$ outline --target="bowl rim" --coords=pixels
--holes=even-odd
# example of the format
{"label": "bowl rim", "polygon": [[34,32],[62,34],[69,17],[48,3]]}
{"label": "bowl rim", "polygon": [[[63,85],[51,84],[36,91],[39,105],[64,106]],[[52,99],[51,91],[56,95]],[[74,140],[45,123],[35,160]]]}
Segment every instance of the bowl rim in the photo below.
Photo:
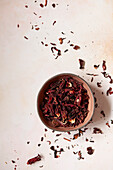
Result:
{"label": "bowl rim", "polygon": [[[87,125],[91,120],[94,114],[95,108],[95,102],[93,92],[91,88],[87,82],[85,81],[87,80],[85,80],[78,75],[77,75],[73,73],[59,73],[61,74],[57,74],[53,76],[46,80],[44,84],[43,84],[38,92],[37,96],[37,100],[36,105],[37,103],[37,108],[38,116],[40,117],[41,123],[42,121],[44,125],[48,128],[55,131],[62,132],[66,132],[75,131],[81,129]],[[42,119],[39,113],[39,104],[38,103],[39,99],[39,95],[42,89],[45,85],[45,84],[56,77],[60,76],[64,76],[67,75],[68,77],[68,75],[77,77],[86,83],[86,84],[89,88],[92,96],[93,102],[93,109],[92,114],[90,118],[87,122],[87,123],[78,128],[71,130],[64,131],[62,130],[55,130],[51,127],[50,127],[47,125],[45,123]]]}

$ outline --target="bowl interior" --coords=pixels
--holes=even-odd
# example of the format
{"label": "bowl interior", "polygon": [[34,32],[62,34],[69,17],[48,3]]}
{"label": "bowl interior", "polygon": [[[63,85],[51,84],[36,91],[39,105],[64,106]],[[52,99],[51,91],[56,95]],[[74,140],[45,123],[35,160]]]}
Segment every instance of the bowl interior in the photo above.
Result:
{"label": "bowl interior", "polygon": [[[64,74],[60,74],[55,76],[51,78],[44,84],[39,92],[37,101],[37,105],[38,113],[42,121],[47,127],[57,131],[70,131],[79,129],[86,125],[90,120],[92,117],[94,110],[94,99],[93,94],[89,86],[83,79],[76,75],[67,73],[67,75],[65,72]],[[50,84],[51,83],[59,79],[64,77],[65,76],[70,76],[74,79],[82,83],[83,83],[84,88],[87,90],[87,94],[89,95],[89,100],[88,109],[89,111],[87,117],[86,116],[85,121],[77,126],[73,127],[54,127],[52,123],[51,122],[51,121],[46,120],[44,117],[41,109],[40,106],[42,102],[44,97],[44,93],[46,89],[47,89]]]}

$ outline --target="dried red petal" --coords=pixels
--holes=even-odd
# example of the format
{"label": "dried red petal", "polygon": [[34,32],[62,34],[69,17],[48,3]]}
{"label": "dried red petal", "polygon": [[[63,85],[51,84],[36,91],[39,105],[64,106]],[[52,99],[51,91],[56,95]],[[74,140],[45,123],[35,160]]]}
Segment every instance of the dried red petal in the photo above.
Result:
{"label": "dried red petal", "polygon": [[81,59],[79,59],[80,69],[84,69],[85,65],[85,61]]}
{"label": "dried red petal", "polygon": [[43,9],[44,6],[41,2],[40,7],[42,7]]}
{"label": "dried red petal", "polygon": [[35,28],[35,30],[39,31],[38,30],[41,28],[37,27],[39,28]]}
{"label": "dried red petal", "polygon": [[49,144],[50,146],[51,142],[51,141],[47,141]]}
{"label": "dried red petal", "polygon": [[54,21],[53,23],[53,27],[55,25],[56,21]]}
{"label": "dried red petal", "polygon": [[89,147],[87,148],[87,152],[90,156],[91,155],[94,153],[94,149],[91,148],[93,147]]}
{"label": "dried red petal", "polygon": [[107,91],[106,93],[108,97],[109,93],[110,95],[113,94],[112,88],[110,87]]}
{"label": "dried red petal", "polygon": [[28,40],[28,37],[24,36],[25,39]]}
{"label": "dried red petal", "polygon": [[81,151],[78,151],[79,160],[81,159],[85,159],[82,157],[82,155]]}
{"label": "dried red petal", "polygon": [[93,133],[96,134],[103,134],[102,130],[98,128],[94,127],[93,130],[94,128]]}
{"label": "dried red petal", "polygon": [[28,5],[25,5],[25,8],[28,8]]}
{"label": "dried red petal", "polygon": [[60,50],[55,47],[51,47],[51,50],[53,54],[55,49],[56,52],[57,50],[57,55],[55,59],[59,58],[57,57],[61,55],[61,50]]}
{"label": "dried red petal", "polygon": [[96,74],[86,73],[86,75],[94,76],[98,76],[98,74]]}
{"label": "dried red petal", "polygon": [[65,53],[69,50],[67,49],[63,51],[65,52],[63,53]]}
{"label": "dried red petal", "polygon": [[44,137],[41,137],[41,141],[45,140],[44,139]]}
{"label": "dried red petal", "polygon": [[111,124],[113,124],[113,120],[111,120]]}
{"label": "dried red petal", "polygon": [[63,138],[63,139],[68,141],[71,142],[71,140],[66,138]]}
{"label": "dried red petal", "polygon": [[97,85],[100,89],[102,87],[101,82],[97,82]]}
{"label": "dried red petal", "polygon": [[61,132],[60,134],[56,134],[57,137],[62,135]]}
{"label": "dried red petal", "polygon": [[77,45],[76,45],[72,48],[76,50],[80,49],[81,48]]}
{"label": "dried red petal", "polygon": [[56,46],[56,44],[54,43],[50,43],[51,45]]}
{"label": "dried red petal", "polygon": [[76,135],[75,133],[73,139],[77,139],[79,136],[78,132]]}
{"label": "dried red petal", "polygon": [[103,116],[104,118],[105,116],[105,114],[103,110],[100,112]]}
{"label": "dried red petal", "polygon": [[53,3],[52,6],[54,8],[57,6]]}
{"label": "dried red petal", "polygon": [[104,59],[103,62],[102,67],[105,72],[106,69],[106,61]]}
{"label": "dried red petal", "polygon": [[45,6],[47,6],[48,1],[46,0],[45,1]]}
{"label": "dried red petal", "polygon": [[36,15],[38,14],[34,12],[33,14]]}
{"label": "dried red petal", "polygon": [[110,126],[108,122],[106,122],[106,124],[110,129]]}
{"label": "dried red petal", "polygon": [[29,165],[30,165],[36,162],[41,160],[41,156],[38,154],[39,155],[35,157],[28,160],[27,163]]}
{"label": "dried red petal", "polygon": [[63,40],[66,38],[59,38],[60,45],[61,44],[63,44]]}
{"label": "dried red petal", "polygon": [[94,65],[95,70],[96,69],[99,68],[100,65]]}
{"label": "dried red petal", "polygon": [[94,79],[94,78],[92,76],[91,81],[92,83]]}

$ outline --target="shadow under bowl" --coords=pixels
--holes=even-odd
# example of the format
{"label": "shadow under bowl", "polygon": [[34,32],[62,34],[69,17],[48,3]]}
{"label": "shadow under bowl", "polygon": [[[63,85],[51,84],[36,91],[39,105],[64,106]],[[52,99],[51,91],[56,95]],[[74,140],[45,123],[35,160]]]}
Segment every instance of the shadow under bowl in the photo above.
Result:
{"label": "shadow under bowl", "polygon": [[[94,98],[93,93],[89,86],[87,82],[78,76],[74,74],[68,73],[61,73],[63,74],[59,74],[53,77],[46,81],[40,90],[38,95],[37,102],[37,108],[39,116],[41,120],[44,124],[45,125],[49,128],[56,131],[60,131],[65,132],[70,131],[77,130],[83,127],[88,124],[88,123],[91,119],[93,115],[94,111]],[[85,118],[84,122],[74,127],[57,127],[53,126],[52,122],[48,120],[46,120],[44,116],[40,106],[42,103],[45,96],[44,92],[46,91],[51,83],[56,81],[60,79],[66,77],[64,76],[69,76],[78,81],[82,83],[83,83],[83,87],[87,90],[87,93],[89,97],[88,111],[89,111],[86,118]]]}

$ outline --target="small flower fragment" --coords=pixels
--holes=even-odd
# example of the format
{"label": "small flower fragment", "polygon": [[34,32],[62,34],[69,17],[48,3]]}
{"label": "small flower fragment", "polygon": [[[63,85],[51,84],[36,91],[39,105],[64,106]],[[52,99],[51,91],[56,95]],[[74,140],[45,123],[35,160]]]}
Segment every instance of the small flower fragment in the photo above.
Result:
{"label": "small flower fragment", "polygon": [[72,48],[76,50],[80,49],[81,48],[77,45],[76,45]]}
{"label": "small flower fragment", "polygon": [[[59,158],[59,155],[57,155],[58,151],[61,155],[61,152],[64,152],[64,149],[62,148],[61,147],[59,151],[54,148],[56,147],[52,146],[50,148],[53,152],[54,150],[54,158]],[[59,148],[58,146],[57,148]]]}
{"label": "small flower fragment", "polygon": [[51,141],[46,141],[50,144],[48,145],[51,145]]}
{"label": "small flower fragment", "polygon": [[54,43],[50,43],[51,45],[56,46],[56,44]]}
{"label": "small flower fragment", "polygon": [[59,38],[60,45],[61,44],[63,44],[63,40],[66,38]]}
{"label": "small flower fragment", "polygon": [[103,60],[102,67],[105,72],[106,69],[106,62],[107,61]]}
{"label": "small flower fragment", "polygon": [[79,133],[76,134],[75,133],[73,139],[77,139],[79,137]]}
{"label": "small flower fragment", "polygon": [[106,124],[110,129],[110,126],[108,122],[106,122]]}
{"label": "small flower fragment", "polygon": [[19,24],[17,24],[17,28],[19,28]]}
{"label": "small flower fragment", "polygon": [[92,83],[94,79],[94,78],[92,76],[91,81]]}
{"label": "small flower fragment", "polygon": [[12,162],[12,163],[16,163],[13,159]]}
{"label": "small flower fragment", "polygon": [[47,132],[48,131],[45,127],[45,132]]}
{"label": "small flower fragment", "polygon": [[55,47],[51,47],[51,50],[53,54],[55,50],[56,52],[57,50],[57,55],[55,59],[57,59],[60,55],[61,57],[61,50],[60,50]]}
{"label": "small flower fragment", "polygon": [[63,51],[65,52],[63,53],[65,53],[69,50],[67,49]]}
{"label": "small flower fragment", "polygon": [[93,76],[98,76],[98,74],[96,74],[86,73],[86,75]]}
{"label": "small flower fragment", "polygon": [[34,12],[33,14],[37,16],[37,13]]}
{"label": "small flower fragment", "polygon": [[37,31],[41,28],[38,27],[34,29],[36,30]]}
{"label": "small flower fragment", "polygon": [[89,141],[87,137],[86,140],[87,143]]}
{"label": "small flower fragment", "polygon": [[60,32],[64,35],[66,34],[64,32]]}
{"label": "small flower fragment", "polygon": [[112,88],[111,87],[107,90],[106,94],[107,96],[113,94]]}
{"label": "small flower fragment", "polygon": [[73,151],[73,154],[77,154],[78,153]]}
{"label": "small flower fragment", "polygon": [[71,30],[70,33],[74,34],[73,30],[72,32]]}
{"label": "small flower fragment", "polygon": [[[74,46],[74,44],[70,44],[70,46]],[[69,40],[68,43],[70,43]]]}
{"label": "small flower fragment", "polygon": [[48,0],[45,0],[45,6],[47,6]]}
{"label": "small flower fragment", "polygon": [[81,151],[78,151],[78,154],[79,158],[77,159],[81,160],[79,159],[84,159],[82,156],[82,155]]}
{"label": "small flower fragment", "polygon": [[104,118],[105,116],[105,114],[103,110],[100,112],[103,116]]}
{"label": "small flower fragment", "polygon": [[80,69],[84,69],[85,65],[85,61],[81,59],[79,59],[80,68],[79,66]]}
{"label": "small flower fragment", "polygon": [[64,137],[63,139],[68,141],[71,142],[71,140]]}
{"label": "small flower fragment", "polygon": [[100,65],[94,65],[94,68],[97,69],[98,69]]}
{"label": "small flower fragment", "polygon": [[25,5],[25,8],[28,8],[28,5]]}
{"label": "small flower fragment", "polygon": [[41,158],[41,155],[37,154],[39,155],[35,157],[30,159],[27,161],[27,165],[30,165],[36,162],[41,160],[42,156]]}
{"label": "small flower fragment", "polygon": [[110,82],[108,83],[112,84],[113,83],[113,79],[112,78],[109,74],[104,71],[105,72],[101,72],[105,78],[109,78],[110,80]]}
{"label": "small flower fragment", "polygon": [[63,135],[60,133],[61,134],[56,134],[56,137]]}
{"label": "small flower fragment", "polygon": [[54,8],[57,6],[53,3],[52,6]]}
{"label": "small flower fragment", "polygon": [[90,156],[91,155],[94,153],[94,149],[91,148],[93,147],[87,147],[87,152]]}
{"label": "small flower fragment", "polygon": [[28,37],[24,36],[25,39],[28,40]]}
{"label": "small flower fragment", "polygon": [[42,165],[38,167],[42,168],[44,166]]}
{"label": "small flower fragment", "polygon": [[56,21],[54,21],[53,23],[53,27],[55,25]]}
{"label": "small flower fragment", "polygon": [[42,8],[45,6],[41,3],[40,6]]}
{"label": "small flower fragment", "polygon": [[100,89],[102,87],[101,82],[97,82],[97,85]]}
{"label": "small flower fragment", "polygon": [[44,137],[41,137],[41,141],[45,140],[44,139]]}
{"label": "small flower fragment", "polygon": [[96,127],[94,127],[93,130],[93,134],[103,134],[102,130]]}

